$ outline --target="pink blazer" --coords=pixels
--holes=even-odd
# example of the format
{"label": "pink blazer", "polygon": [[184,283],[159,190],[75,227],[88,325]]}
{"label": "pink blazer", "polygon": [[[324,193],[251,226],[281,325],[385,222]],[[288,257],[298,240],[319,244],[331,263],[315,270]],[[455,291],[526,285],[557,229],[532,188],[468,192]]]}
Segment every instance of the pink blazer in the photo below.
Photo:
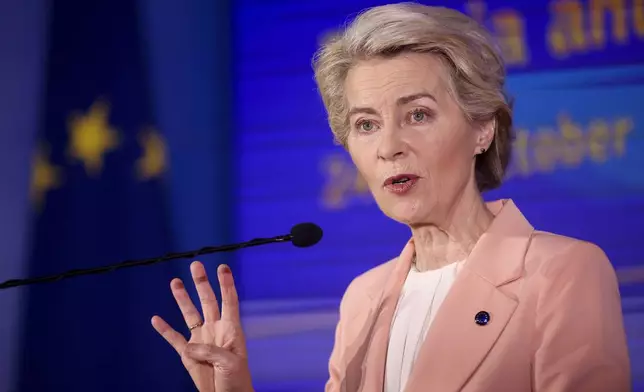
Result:
{"label": "pink blazer", "polygon": [[[615,272],[603,251],[591,243],[535,230],[510,199],[487,204],[496,217],[475,247],[438,312],[422,346],[405,392],[480,392],[614,392],[631,391],[630,367],[617,282]],[[414,252],[414,245],[411,239],[398,257],[359,276],[348,287],[340,305],[340,319],[336,329],[335,342],[329,364],[330,375],[325,392],[383,392],[386,353],[391,322],[401,288],[408,272]],[[486,311],[490,318],[486,325],[476,324],[475,316]]]}

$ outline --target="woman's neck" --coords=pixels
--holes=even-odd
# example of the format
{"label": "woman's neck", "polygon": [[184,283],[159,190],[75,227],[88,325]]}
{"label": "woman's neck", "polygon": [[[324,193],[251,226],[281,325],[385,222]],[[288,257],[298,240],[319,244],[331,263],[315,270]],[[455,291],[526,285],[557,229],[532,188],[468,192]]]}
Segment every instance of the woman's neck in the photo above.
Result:
{"label": "woman's neck", "polygon": [[442,217],[439,224],[426,224],[412,227],[412,231],[416,253],[416,268],[420,271],[437,269],[452,263],[461,261],[467,258],[481,236],[488,228],[494,217],[480,197],[474,197],[469,201],[461,200],[461,202],[454,205],[449,212]]}

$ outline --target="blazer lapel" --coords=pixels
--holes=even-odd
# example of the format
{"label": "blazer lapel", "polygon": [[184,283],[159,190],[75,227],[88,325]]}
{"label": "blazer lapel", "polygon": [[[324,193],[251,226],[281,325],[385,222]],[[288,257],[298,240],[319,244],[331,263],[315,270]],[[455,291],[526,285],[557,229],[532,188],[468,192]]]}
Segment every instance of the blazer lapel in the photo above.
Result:
{"label": "blazer lapel", "polygon": [[[365,315],[352,322],[353,327],[363,332],[348,341],[356,342],[350,347],[351,353],[349,357],[354,359],[347,364],[346,391],[383,391],[386,357],[390,327],[401,290],[411,265],[414,253],[413,241],[410,240],[407,244],[394,264],[392,272],[386,280],[377,287],[368,312],[361,312]],[[356,328],[359,324],[362,327]]]}
{"label": "blazer lapel", "polygon": [[[502,286],[521,277],[524,258],[533,229],[510,199],[487,205],[496,216],[491,226],[479,240],[459,273],[453,286],[438,312],[422,346],[405,390],[409,392],[431,391],[450,392],[460,390],[493,346],[517,307],[517,300],[504,292]],[[477,313],[479,321],[489,314],[489,321],[484,325],[476,324]]]}

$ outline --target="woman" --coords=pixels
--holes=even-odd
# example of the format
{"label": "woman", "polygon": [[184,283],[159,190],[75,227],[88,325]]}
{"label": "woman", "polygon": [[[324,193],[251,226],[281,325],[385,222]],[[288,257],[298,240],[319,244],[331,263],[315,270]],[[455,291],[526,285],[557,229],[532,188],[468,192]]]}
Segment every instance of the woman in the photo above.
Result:
{"label": "woman", "polygon": [[[381,209],[389,217],[410,227],[412,235],[399,257],[358,276],[349,286],[340,305],[340,316],[330,361],[327,391],[481,391],[616,392],[630,389],[630,370],[616,277],[609,261],[597,245],[535,230],[510,199],[485,204],[480,193],[500,185],[511,153],[511,109],[504,92],[505,69],[486,32],[467,16],[449,9],[412,4],[397,4],[373,8],[361,14],[344,32],[325,43],[314,59],[315,74],[335,139],[346,148]],[[203,320],[178,279],[170,285],[191,332],[190,342],[155,315],[152,322],[156,330],[176,349],[200,391],[252,391],[235,289],[229,268],[224,266],[217,271],[223,295],[221,316],[202,264],[194,262],[191,269],[204,312]]]}

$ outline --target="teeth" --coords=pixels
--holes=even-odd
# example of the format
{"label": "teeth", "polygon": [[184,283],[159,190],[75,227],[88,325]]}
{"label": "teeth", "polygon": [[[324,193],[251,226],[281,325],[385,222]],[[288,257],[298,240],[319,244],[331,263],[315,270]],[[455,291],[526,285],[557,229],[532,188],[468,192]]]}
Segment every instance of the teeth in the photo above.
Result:
{"label": "teeth", "polygon": [[392,182],[393,184],[404,183],[410,180],[408,179],[410,178],[404,177],[403,178],[397,179]]}

